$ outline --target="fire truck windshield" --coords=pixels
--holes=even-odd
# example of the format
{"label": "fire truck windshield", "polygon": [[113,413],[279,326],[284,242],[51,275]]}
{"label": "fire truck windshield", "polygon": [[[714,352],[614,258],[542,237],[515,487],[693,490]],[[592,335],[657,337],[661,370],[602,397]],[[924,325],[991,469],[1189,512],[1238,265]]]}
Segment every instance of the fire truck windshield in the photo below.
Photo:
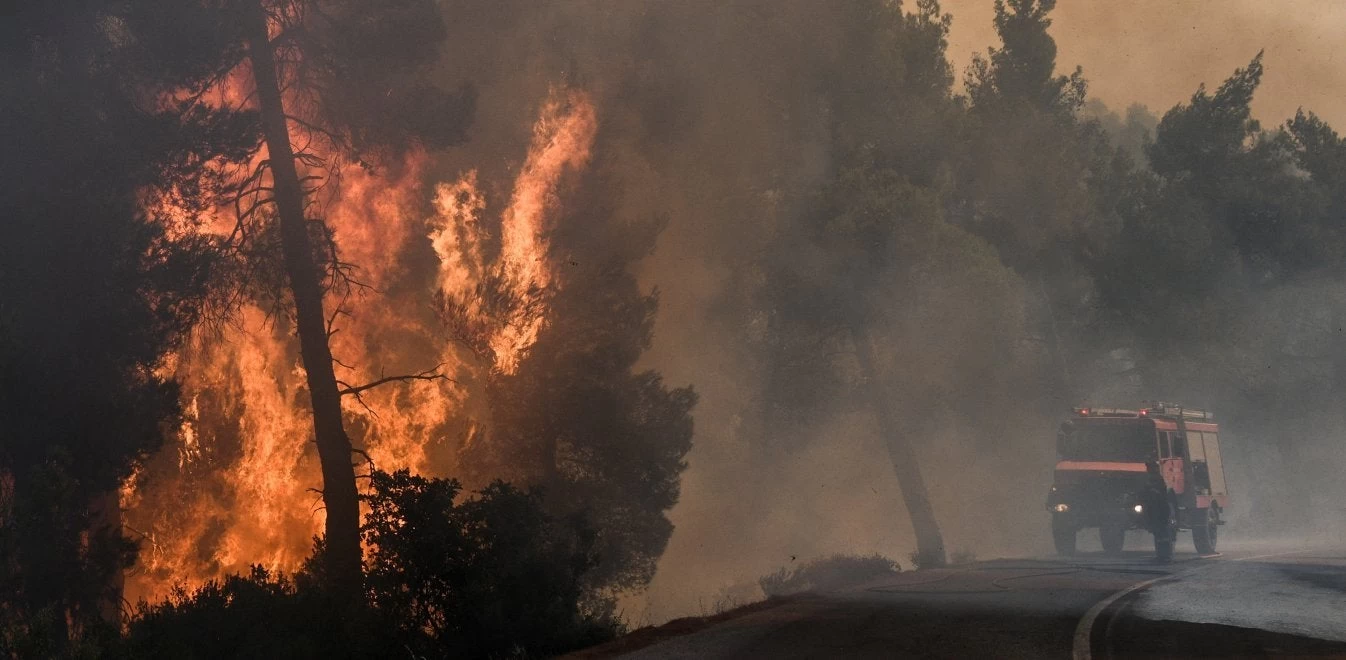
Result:
{"label": "fire truck windshield", "polygon": [[1058,444],[1058,456],[1062,460],[1129,462],[1143,462],[1152,458],[1155,451],[1154,431],[1145,425],[1127,424],[1082,424],[1076,426],[1071,434],[1063,436]]}

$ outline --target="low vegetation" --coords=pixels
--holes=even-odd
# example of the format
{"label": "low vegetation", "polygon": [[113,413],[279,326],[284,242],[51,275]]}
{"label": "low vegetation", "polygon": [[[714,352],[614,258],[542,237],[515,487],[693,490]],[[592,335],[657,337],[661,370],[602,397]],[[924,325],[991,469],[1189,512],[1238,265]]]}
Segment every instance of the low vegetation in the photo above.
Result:
{"label": "low vegetation", "polygon": [[548,656],[609,640],[623,630],[612,615],[611,603],[582,590],[583,577],[595,564],[592,550],[595,536],[580,519],[556,520],[544,512],[542,493],[498,482],[465,499],[457,481],[423,478],[403,471],[373,474],[369,515],[362,534],[368,547],[366,591],[369,607],[353,615],[339,616],[331,604],[320,562],[312,561],[295,577],[271,573],[258,566],[248,576],[232,576],[191,591],[180,590],[162,604],[142,604],[118,653],[127,658],[381,657],[398,648],[409,657],[521,657]]}
{"label": "low vegetation", "polygon": [[896,575],[902,568],[894,561],[877,553],[869,556],[839,555],[809,561],[796,568],[783,568],[759,579],[759,584],[767,597],[783,596],[797,593],[836,590],[861,584],[878,578]]}

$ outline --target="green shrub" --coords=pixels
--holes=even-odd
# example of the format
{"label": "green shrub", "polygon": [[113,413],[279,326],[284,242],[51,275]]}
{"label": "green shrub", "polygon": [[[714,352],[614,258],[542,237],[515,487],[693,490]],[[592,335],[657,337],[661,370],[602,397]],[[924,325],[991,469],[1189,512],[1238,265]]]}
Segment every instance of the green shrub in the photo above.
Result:
{"label": "green shrub", "polygon": [[595,535],[578,520],[556,521],[543,512],[540,492],[519,490],[503,482],[494,482],[473,499],[456,502],[460,487],[457,481],[421,478],[405,472],[375,473],[364,537],[369,545],[367,580],[373,606],[383,620],[399,629],[411,649],[420,654],[452,653],[459,656],[484,657],[525,654],[548,655],[607,640],[618,632],[604,601],[590,601],[580,578],[596,563],[591,553]]}
{"label": "green shrub", "polygon": [[888,558],[876,554],[868,556],[838,555],[810,561],[795,569],[783,568],[758,580],[765,595],[769,597],[811,591],[823,591],[839,589],[860,584],[879,577],[897,574],[901,569],[897,563]]}

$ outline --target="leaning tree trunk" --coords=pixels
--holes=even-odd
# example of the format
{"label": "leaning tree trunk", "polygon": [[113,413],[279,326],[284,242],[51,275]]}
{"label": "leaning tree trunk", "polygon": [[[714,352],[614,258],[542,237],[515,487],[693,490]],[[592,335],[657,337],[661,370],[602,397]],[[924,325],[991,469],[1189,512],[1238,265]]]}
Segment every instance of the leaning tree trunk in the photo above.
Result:
{"label": "leaning tree trunk", "polygon": [[883,376],[876,362],[872,340],[868,329],[857,323],[852,325],[851,332],[861,373],[869,384],[870,403],[876,416],[880,433],[887,447],[895,475],[916,536],[918,562],[925,567],[942,566],[946,564],[945,546],[913,448],[903,427],[903,422],[894,407],[896,402],[889,385],[889,379]]}
{"label": "leaning tree trunk", "polygon": [[274,184],[274,195],[279,219],[284,265],[294,299],[298,336],[312,404],[316,442],[323,476],[322,495],[326,512],[326,547],[325,566],[336,597],[355,603],[362,590],[362,558],[359,531],[359,507],[350,440],[344,431],[339,391],[333,368],[323,307],[323,293],[304,215],[303,194],[299,182],[280,91],[273,48],[269,38],[266,12],[259,1],[252,9],[248,27],[249,52]]}
{"label": "leaning tree trunk", "polygon": [[1040,272],[1037,279],[1040,293],[1047,318],[1048,346],[1053,366],[1057,371],[1055,380],[1052,385],[1058,403],[1061,407],[1074,405],[1077,403],[1069,398],[1073,393],[1073,379],[1059,330],[1054,301],[1046,285],[1045,276]]}

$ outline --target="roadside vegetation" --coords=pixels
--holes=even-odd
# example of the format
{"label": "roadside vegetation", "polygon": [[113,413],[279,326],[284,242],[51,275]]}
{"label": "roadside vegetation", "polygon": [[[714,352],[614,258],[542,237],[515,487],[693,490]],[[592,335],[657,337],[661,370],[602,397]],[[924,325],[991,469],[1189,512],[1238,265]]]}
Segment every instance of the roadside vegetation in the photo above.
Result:
{"label": "roadside vegetation", "polygon": [[843,589],[881,578],[898,574],[902,570],[897,563],[881,555],[859,556],[837,555],[809,561],[795,568],[782,568],[775,572],[761,577],[758,582],[763,592],[768,598],[806,592],[822,592]]}

